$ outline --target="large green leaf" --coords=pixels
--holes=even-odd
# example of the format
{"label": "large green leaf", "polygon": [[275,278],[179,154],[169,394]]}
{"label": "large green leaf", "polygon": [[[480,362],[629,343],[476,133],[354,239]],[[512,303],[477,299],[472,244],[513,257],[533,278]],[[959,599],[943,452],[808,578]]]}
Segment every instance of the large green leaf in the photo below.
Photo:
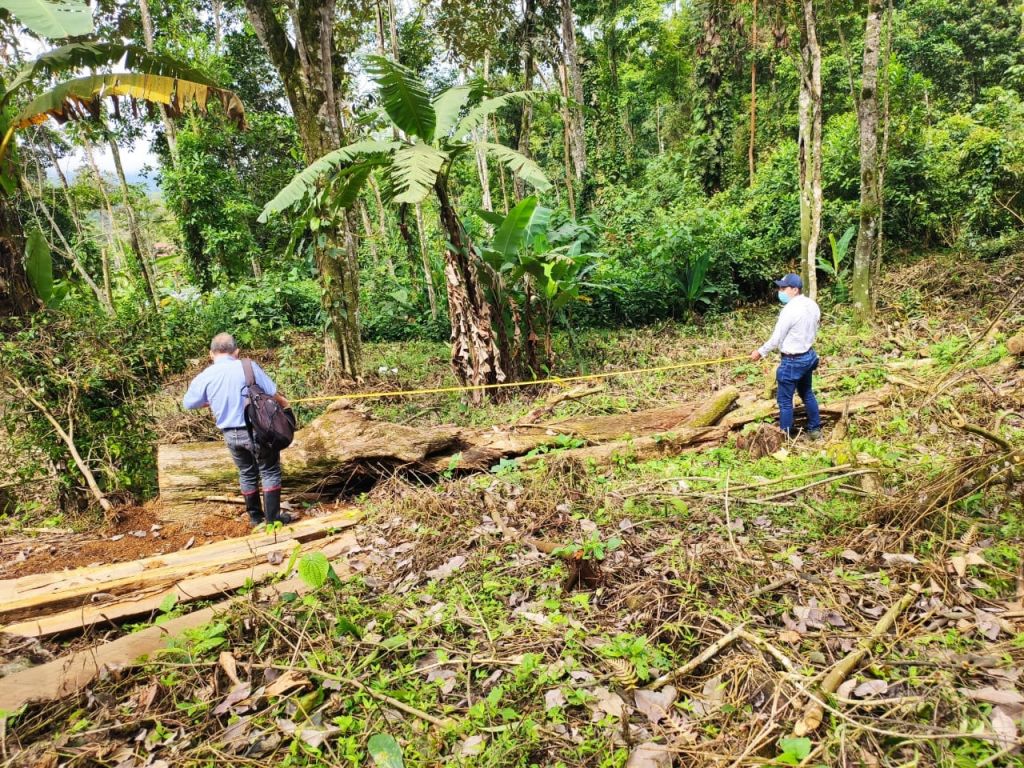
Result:
{"label": "large green leaf", "polygon": [[434,138],[445,138],[451,131],[470,96],[471,90],[470,86],[455,86],[444,91],[433,103],[436,119],[434,131]]}
{"label": "large green leaf", "polygon": [[45,302],[49,301],[53,293],[53,265],[51,252],[48,244],[41,230],[37,227],[30,231],[26,240],[25,270],[30,284],[37,295]]}
{"label": "large green leaf", "polygon": [[36,34],[44,37],[56,39],[89,34],[93,33],[93,21],[91,11],[87,3],[80,0],[0,0],[0,8],[6,9],[23,24]]}
{"label": "large green leaf", "polygon": [[388,140],[365,139],[331,152],[317,159],[297,175],[265,205],[257,221],[265,223],[271,215],[293,208],[302,203],[321,177],[333,171],[342,165],[353,161],[357,158],[375,155],[384,155],[394,152],[402,146],[400,142]]}
{"label": "large green leaf", "polygon": [[470,109],[452,134],[454,138],[461,139],[466,137],[483,124],[487,117],[503,107],[517,102],[528,103],[534,103],[551,97],[551,95],[541,91],[518,91],[486,99]]}
{"label": "large green leaf", "polygon": [[428,143],[433,139],[436,120],[435,112],[424,84],[411,70],[395,62],[380,56],[368,57],[368,69],[378,84],[383,107],[395,125],[406,133],[420,138]]}
{"label": "large green leaf", "polygon": [[513,260],[524,243],[530,224],[538,205],[538,200],[536,196],[527,196],[510,211],[496,231],[492,240],[491,249],[502,256],[502,262],[508,263]]}
{"label": "large green leaf", "polygon": [[411,145],[407,145],[395,153],[390,170],[390,178],[393,200],[398,203],[419,203],[429,195],[441,169],[448,158],[446,154],[425,143],[418,143]]}
{"label": "large green leaf", "polygon": [[192,105],[205,112],[211,99],[219,100],[228,116],[244,125],[244,108],[240,99],[234,92],[211,85],[169,76],[134,73],[114,73],[77,78],[60,84],[36,97],[15,116],[11,128],[16,129],[44,122],[50,117],[62,122],[89,116],[96,117],[100,114],[100,99],[104,97],[124,97],[163,104],[171,115],[177,116]]}
{"label": "large green leaf", "polygon": [[367,743],[367,748],[376,768],[404,768],[404,764],[401,747],[392,735],[380,733],[371,735]]}
{"label": "large green leaf", "polygon": [[27,83],[45,76],[70,72],[83,67],[99,67],[116,64],[123,60],[124,68],[136,73],[175,77],[210,86],[216,86],[215,82],[199,71],[169,56],[149,52],[143,47],[118,43],[84,42],[65,45],[43,53],[23,67],[9,84],[7,91],[0,98],[0,106],[10,99],[12,95]]}
{"label": "large green leaf", "polygon": [[486,152],[507,167],[511,172],[530,184],[539,191],[544,191],[550,188],[551,184],[539,166],[531,159],[517,151],[499,144],[487,142],[478,143]]}

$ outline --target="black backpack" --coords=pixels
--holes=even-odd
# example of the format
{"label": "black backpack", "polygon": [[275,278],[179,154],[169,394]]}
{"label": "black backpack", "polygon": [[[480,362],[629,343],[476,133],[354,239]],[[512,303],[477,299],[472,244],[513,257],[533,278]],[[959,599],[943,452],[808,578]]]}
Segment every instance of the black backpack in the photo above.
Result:
{"label": "black backpack", "polygon": [[283,408],[273,397],[265,393],[261,387],[256,383],[251,360],[243,358],[242,363],[246,383],[245,388],[246,404],[244,408],[244,417],[251,441],[262,450],[276,452],[287,448],[293,441],[296,423],[292,410]]}

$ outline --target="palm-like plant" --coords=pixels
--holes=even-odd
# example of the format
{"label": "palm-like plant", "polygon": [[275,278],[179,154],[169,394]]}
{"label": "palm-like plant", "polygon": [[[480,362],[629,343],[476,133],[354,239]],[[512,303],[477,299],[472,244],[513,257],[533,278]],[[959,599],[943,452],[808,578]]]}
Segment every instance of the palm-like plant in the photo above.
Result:
{"label": "palm-like plant", "polygon": [[[236,94],[217,85],[197,71],[169,57],[120,43],[74,43],[51,50],[25,66],[5,88],[0,82],[0,316],[25,314],[36,306],[35,294],[45,293],[48,258],[42,258],[39,248],[33,248],[28,275],[24,261],[26,238],[11,199],[18,191],[19,174],[13,138],[18,130],[55,118],[58,122],[102,116],[102,100],[110,98],[115,115],[119,113],[121,99],[128,99],[134,110],[137,101],[164,104],[173,115],[192,107],[205,111],[210,101],[220,101],[227,115],[244,126],[244,108]],[[54,3],[43,0],[2,0],[2,4],[34,31],[42,35],[64,36],[91,31],[88,7],[76,0],[65,0],[56,13]],[[128,71],[79,77],[58,83],[18,108],[17,97],[30,85],[48,77],[87,67],[96,69],[123,61]],[[81,5],[89,23],[83,27]]]}
{"label": "palm-like plant", "polygon": [[462,156],[481,149],[539,191],[551,187],[543,172],[533,160],[501,144],[474,140],[473,135],[489,115],[512,102],[542,99],[538,92],[519,92],[488,98],[471,105],[472,90],[468,85],[450,87],[432,99],[422,81],[410,70],[386,58],[370,57],[370,71],[378,84],[381,103],[396,139],[364,139],[322,156],[292,179],[265,207],[259,220],[290,209],[315,209],[322,205],[337,209],[352,206],[371,172],[382,171],[384,193],[392,203],[415,204],[435,194],[439,207],[441,223],[448,237],[445,269],[454,372],[464,384],[481,385],[500,382],[507,376],[500,363],[502,356],[492,324],[492,311],[477,271],[486,267],[473,245],[451,200],[448,180],[453,164]]}

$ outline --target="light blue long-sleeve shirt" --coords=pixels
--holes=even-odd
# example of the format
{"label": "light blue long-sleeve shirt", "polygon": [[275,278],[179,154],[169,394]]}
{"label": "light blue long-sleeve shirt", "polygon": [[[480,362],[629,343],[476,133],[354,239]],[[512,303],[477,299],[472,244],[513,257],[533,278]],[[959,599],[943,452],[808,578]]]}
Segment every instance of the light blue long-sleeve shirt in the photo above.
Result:
{"label": "light blue long-sleeve shirt", "polygon": [[[217,427],[221,430],[244,427],[245,385],[245,376],[241,361],[230,355],[218,355],[212,364],[200,373],[191,383],[183,398],[183,406],[187,409],[196,409],[209,406],[215,418]],[[252,363],[255,382],[271,397],[277,393],[277,387],[257,363]]]}

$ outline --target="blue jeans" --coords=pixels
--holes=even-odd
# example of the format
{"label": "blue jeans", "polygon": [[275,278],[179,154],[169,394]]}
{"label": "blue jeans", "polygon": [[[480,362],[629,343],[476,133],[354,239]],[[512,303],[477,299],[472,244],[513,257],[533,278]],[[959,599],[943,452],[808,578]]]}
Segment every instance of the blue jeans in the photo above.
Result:
{"label": "blue jeans", "polygon": [[280,463],[280,452],[276,451],[270,452],[261,450],[253,444],[246,428],[232,428],[223,430],[224,438],[230,454],[240,474],[240,484],[243,495],[248,496],[259,491],[261,477],[263,484],[263,492],[267,492],[280,489],[282,480],[282,471]]}
{"label": "blue jeans", "polygon": [[821,424],[819,409],[812,387],[813,372],[818,366],[819,358],[813,349],[801,355],[783,357],[777,370],[777,398],[780,414],[780,428],[788,435],[792,435],[793,421],[793,403],[794,393],[798,393],[805,406],[808,418],[807,423],[808,431],[820,430]]}

